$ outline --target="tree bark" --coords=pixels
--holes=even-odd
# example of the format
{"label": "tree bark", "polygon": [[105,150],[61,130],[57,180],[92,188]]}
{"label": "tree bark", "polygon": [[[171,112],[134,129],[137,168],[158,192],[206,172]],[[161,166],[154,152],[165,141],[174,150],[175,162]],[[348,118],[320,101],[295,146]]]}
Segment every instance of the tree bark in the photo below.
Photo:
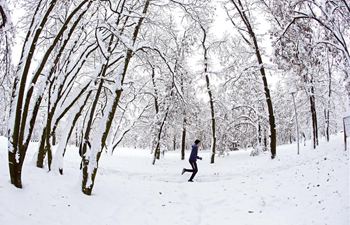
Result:
{"label": "tree bark", "polygon": [[310,104],[310,108],[312,119],[312,124],[313,142],[313,148],[315,149],[318,144],[318,130],[317,117],[316,106],[314,92],[314,88],[312,85],[311,89],[310,98],[309,96]]}
{"label": "tree bark", "polygon": [[155,70],[153,66],[154,65],[151,65],[152,69],[151,78],[152,78],[152,82],[154,90],[154,101],[155,111],[157,115],[159,111],[158,95],[157,86],[156,87],[155,76]]}
{"label": "tree bark", "polygon": [[216,124],[215,115],[214,102],[212,92],[210,85],[210,82],[208,72],[208,48],[206,45],[207,34],[207,30],[204,28],[202,24],[200,24],[201,29],[203,33],[202,46],[203,51],[204,67],[204,72],[206,83],[207,92],[209,97],[210,110],[211,114],[211,129],[212,133],[211,144],[211,159],[210,163],[214,164],[215,160],[216,148]]}
{"label": "tree bark", "polygon": [[332,86],[332,72],[330,63],[329,61],[328,48],[326,45],[327,51],[327,58],[328,76],[328,99],[327,106],[325,114],[326,126],[326,139],[328,143],[330,139],[330,112],[331,104]]}
{"label": "tree bark", "polygon": [[246,27],[251,40],[252,40],[254,49],[258,64],[259,64],[261,77],[264,87],[265,97],[268,110],[269,117],[270,133],[270,144],[271,158],[274,159],[276,155],[276,126],[273,107],[271,95],[266,76],[265,68],[263,62],[256,36],[254,31],[248,18],[246,14],[246,10],[244,9],[242,4],[240,0],[237,0],[239,7],[235,1],[236,0],[231,0],[238,12],[242,20]]}
{"label": "tree bark", "polygon": [[[98,163],[103,149],[106,145],[106,141],[110,130],[115,113],[122,93],[122,91],[116,88],[114,94],[114,100],[111,108],[108,113],[108,117],[104,126],[104,131],[101,140],[96,140],[101,144],[99,150],[96,155],[96,165],[89,165],[90,162],[83,158],[83,171],[82,188],[82,192],[87,195],[91,195],[93,188],[98,167]],[[123,84],[127,71],[130,61],[133,55],[133,49],[127,48],[126,53],[125,60],[123,64],[122,73],[117,75],[120,76],[121,84]],[[132,36],[132,45],[135,46],[136,40],[140,30],[142,24],[144,19],[143,15],[139,19]],[[147,11],[150,4],[150,0],[146,0],[143,9],[142,14],[145,15]],[[93,172],[89,172],[89,166],[92,167],[91,170]]]}
{"label": "tree bark", "polygon": [[39,145],[39,149],[37,157],[36,166],[39,168],[43,168],[44,164],[43,161],[44,163],[45,153],[44,155],[45,149],[45,143],[46,139],[45,138],[47,131],[46,132],[47,128],[46,126],[45,126],[42,133],[39,143],[40,143]]}
{"label": "tree bark", "polygon": [[156,146],[154,152],[154,156],[152,164],[154,165],[156,161],[156,159],[159,159],[160,157],[160,143],[162,131],[166,121],[169,111],[169,105],[167,108],[161,124],[160,125],[157,137],[157,141]]}
{"label": "tree bark", "polygon": [[[9,127],[9,162],[11,181],[16,182],[15,187],[22,187],[22,183],[17,180],[21,180],[21,171],[16,170],[22,170],[22,166],[35,124],[36,119],[42,99],[42,93],[38,93],[38,96],[35,101],[29,124],[27,124],[27,120],[30,103],[32,100],[32,96],[34,89],[34,87],[45,66],[47,61],[53,50],[57,45],[68,27],[68,25],[74,16],[88,1],[81,2],[71,13],[55,37],[53,42],[45,53],[42,60],[39,64],[38,69],[35,73],[32,78],[31,84],[26,94],[25,95],[25,90],[27,83],[27,79],[36,47],[43,28],[48,20],[53,9],[57,2],[57,0],[51,0],[49,5],[42,18],[39,25],[36,29],[32,39],[29,38],[32,31],[33,24],[36,19],[37,13],[40,7],[41,1],[40,1],[34,14],[33,19],[28,32],[21,56],[21,60],[24,64],[20,63],[17,70],[13,93],[12,97],[15,98],[15,101],[11,100],[16,108],[15,112],[10,111],[13,117],[13,127]],[[28,51],[25,51],[27,45],[29,45]],[[29,127],[27,133],[26,131],[27,127]],[[13,155],[19,157],[17,159]]]}
{"label": "tree bark", "polygon": [[[23,109],[23,102],[26,83],[30,67],[36,46],[43,27],[44,27],[48,19],[51,12],[56,4],[57,0],[51,1],[49,6],[40,22],[40,24],[36,30],[32,39],[30,37],[32,32],[34,32],[33,28],[36,18],[38,12],[42,1],[39,2],[33,17],[28,33],[27,33],[21,56],[20,62],[25,62],[20,64],[19,64],[16,72],[16,76],[13,88],[11,104],[15,104],[11,106],[10,114],[14,114],[13,117],[13,127],[9,127],[8,148],[9,171],[10,173],[11,183],[18,188],[22,188],[21,173],[22,175],[22,167],[26,152],[26,148],[23,144],[23,134],[21,134],[22,129],[20,124],[24,122],[23,121],[22,117],[26,109]],[[29,44],[29,50],[25,51],[25,50]]]}
{"label": "tree bark", "polygon": [[181,160],[184,160],[185,159],[185,155],[186,141],[186,118],[184,118],[183,121],[182,137],[181,146]]}
{"label": "tree bark", "polygon": [[[80,117],[85,106],[86,105],[90,95],[91,95],[92,91],[89,91],[86,97],[85,98],[84,102],[81,106],[76,114],[73,119],[72,124],[69,130],[67,137],[64,141],[62,152],[62,158],[64,157],[66,150],[67,145],[70,138],[73,132],[75,126],[77,122]],[[60,174],[63,175],[63,166],[61,165],[59,165],[58,169]],[[76,142],[77,140],[79,138],[76,138]],[[77,146],[78,146],[77,142],[76,145]]]}
{"label": "tree bark", "polygon": [[[206,79],[207,89],[209,97],[210,106],[211,112],[211,127],[212,133],[211,150],[211,159],[210,163],[214,163],[215,162],[216,144],[216,122],[215,117],[214,104],[212,94],[210,87],[210,83],[209,79],[208,74],[205,75]],[[207,69],[207,66],[206,67]]]}

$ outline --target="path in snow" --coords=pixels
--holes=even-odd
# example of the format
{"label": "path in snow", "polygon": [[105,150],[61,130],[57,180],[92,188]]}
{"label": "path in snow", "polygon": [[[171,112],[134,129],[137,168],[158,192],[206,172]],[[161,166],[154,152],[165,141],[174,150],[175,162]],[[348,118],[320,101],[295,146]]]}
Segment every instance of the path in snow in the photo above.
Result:
{"label": "path in snow", "polygon": [[151,155],[146,151],[127,149],[120,150],[113,156],[102,155],[93,196],[84,196],[80,191],[79,157],[75,149],[70,149],[65,160],[65,176],[35,168],[31,159],[35,153],[29,152],[23,174],[24,190],[18,190],[9,184],[6,158],[6,149],[1,149],[0,158],[0,224],[30,225],[47,224],[61,224],[112,225],[116,224],[135,225],[169,224],[174,225],[210,225],[219,224],[258,225],[262,224],[277,225],[349,225],[349,154],[343,151],[341,136],[332,138],[331,143],[324,143],[316,150],[301,148],[301,155],[296,155],[295,145],[278,146],[278,158],[272,161],[267,153],[256,157],[250,157],[247,151],[232,152],[228,157],[217,158],[215,164],[209,164],[210,154],[205,151],[199,152],[205,159],[198,162],[199,170],[194,183],[188,183],[189,173],[180,176],[182,168],[190,166],[188,162],[179,160],[180,152],[168,152],[162,160],[156,162],[155,166],[151,165]]}

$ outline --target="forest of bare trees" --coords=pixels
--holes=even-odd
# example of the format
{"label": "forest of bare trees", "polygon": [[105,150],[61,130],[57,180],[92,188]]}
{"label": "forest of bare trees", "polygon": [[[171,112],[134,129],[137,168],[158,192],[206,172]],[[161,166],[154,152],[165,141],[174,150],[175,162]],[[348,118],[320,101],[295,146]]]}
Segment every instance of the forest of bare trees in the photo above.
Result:
{"label": "forest of bare trees", "polygon": [[[346,0],[319,1],[301,0],[225,0],[219,1],[199,0],[74,0],[70,1],[46,0],[16,1],[0,0],[0,107],[3,112],[0,116],[0,135],[8,138],[8,159],[11,183],[18,188],[23,188],[22,170],[27,151],[32,149],[32,142],[38,142],[36,166],[64,174],[64,158],[68,145],[75,145],[81,160],[80,167],[82,175],[81,190],[84,194],[91,195],[95,182],[100,158],[117,151],[119,146],[141,148],[150,151],[154,165],[166,151],[179,150],[179,160],[185,159],[185,152],[196,138],[201,139],[203,148],[211,150],[211,163],[215,162],[216,156],[234,149],[252,148],[257,155],[261,151],[268,151],[273,160],[278,154],[277,145],[311,139],[316,150],[321,138],[330,139],[331,135],[342,131],[342,115],[349,106],[350,88],[350,55],[349,51],[350,35],[350,3]],[[12,14],[12,8],[23,8],[23,15]],[[225,24],[216,23],[217,17],[224,18]],[[294,109],[293,94],[296,105]]]}

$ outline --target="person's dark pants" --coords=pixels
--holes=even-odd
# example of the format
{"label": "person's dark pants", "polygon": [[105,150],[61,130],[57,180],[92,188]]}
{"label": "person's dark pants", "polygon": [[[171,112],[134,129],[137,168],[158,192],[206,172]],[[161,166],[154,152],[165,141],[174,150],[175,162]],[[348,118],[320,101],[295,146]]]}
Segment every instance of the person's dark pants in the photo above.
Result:
{"label": "person's dark pants", "polygon": [[198,171],[198,169],[196,161],[189,161],[190,165],[191,165],[192,169],[185,169],[185,172],[192,172],[192,174],[189,180],[190,181],[192,181]]}

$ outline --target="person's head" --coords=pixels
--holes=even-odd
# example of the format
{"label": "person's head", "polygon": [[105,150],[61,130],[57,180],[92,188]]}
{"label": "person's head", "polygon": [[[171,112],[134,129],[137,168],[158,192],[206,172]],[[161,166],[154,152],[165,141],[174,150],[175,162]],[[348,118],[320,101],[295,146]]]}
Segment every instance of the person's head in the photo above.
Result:
{"label": "person's head", "polygon": [[197,145],[200,143],[200,140],[196,139],[194,143]]}

